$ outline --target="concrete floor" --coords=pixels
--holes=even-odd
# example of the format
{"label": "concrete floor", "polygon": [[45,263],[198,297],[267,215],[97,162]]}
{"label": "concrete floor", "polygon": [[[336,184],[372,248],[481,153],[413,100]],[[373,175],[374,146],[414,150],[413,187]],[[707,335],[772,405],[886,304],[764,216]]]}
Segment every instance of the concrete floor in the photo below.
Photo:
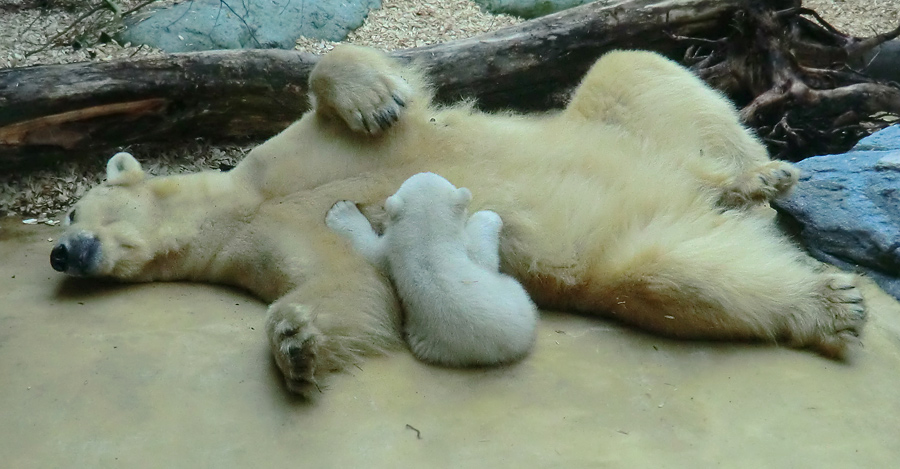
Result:
{"label": "concrete floor", "polygon": [[367,361],[361,368],[334,377],[315,403],[304,403],[287,395],[268,355],[262,330],[265,305],[239,292],[213,286],[185,284],[105,285],[65,278],[50,269],[48,257],[57,228],[24,226],[18,220],[6,219],[0,225],[0,464],[5,468],[152,467],[156,468],[297,467],[341,468],[464,467],[579,467],[895,468],[900,460],[900,305],[871,285],[866,289],[872,315],[863,349],[850,364],[832,362],[804,352],[766,346],[677,342],[643,334],[606,321],[552,313],[544,314],[534,355],[515,367],[493,370],[449,370],[421,365],[404,352]]}

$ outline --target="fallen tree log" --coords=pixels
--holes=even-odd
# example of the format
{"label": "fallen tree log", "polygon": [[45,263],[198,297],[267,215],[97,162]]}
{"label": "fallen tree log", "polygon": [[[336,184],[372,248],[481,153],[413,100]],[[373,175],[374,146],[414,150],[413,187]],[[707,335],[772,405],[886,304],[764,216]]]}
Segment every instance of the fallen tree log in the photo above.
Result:
{"label": "fallen tree log", "polygon": [[[144,60],[58,65],[0,70],[0,169],[44,161],[48,155],[75,155],[132,143],[197,138],[267,137],[279,131],[308,108],[306,78],[318,57],[300,52],[276,50],[240,50],[179,54]],[[745,0],[682,0],[677,2],[652,0],[602,0],[478,37],[394,53],[401,60],[420,60],[428,67],[440,101],[474,98],[485,108],[545,109],[561,103],[566,93],[599,55],[610,49],[626,47],[652,49],[680,59],[687,47],[671,35],[718,37]]]}
{"label": "fallen tree log", "polygon": [[[800,0],[602,0],[474,38],[393,53],[400,61],[420,60],[428,69],[442,103],[473,97],[483,109],[540,110],[563,105],[570,90],[599,55],[616,47],[654,50],[693,66],[700,76],[729,95],[742,108],[745,121],[759,132],[777,156],[804,156],[815,152],[840,150],[860,134],[887,124],[870,117],[881,112],[900,113],[900,92],[896,85],[874,82],[851,68],[881,43],[900,34],[900,30],[863,40],[840,34],[811,11],[802,9]],[[127,144],[202,137],[217,140],[244,137],[265,138],[279,131],[308,109],[306,78],[318,58],[306,53],[276,50],[243,50],[175,54],[160,58],[131,61],[45,66],[0,70],[0,170],[45,162],[50,158],[108,151]]]}

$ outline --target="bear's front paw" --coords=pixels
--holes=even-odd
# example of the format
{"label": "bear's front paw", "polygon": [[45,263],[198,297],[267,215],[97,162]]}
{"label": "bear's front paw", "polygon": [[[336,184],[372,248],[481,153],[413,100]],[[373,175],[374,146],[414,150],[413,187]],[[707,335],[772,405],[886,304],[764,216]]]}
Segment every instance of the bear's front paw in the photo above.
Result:
{"label": "bear's front paw", "polygon": [[368,88],[356,90],[352,93],[347,92],[343,99],[338,100],[335,110],[351,129],[357,132],[365,132],[371,135],[376,135],[388,129],[398,121],[412,94],[410,86],[400,77],[396,75],[383,75],[379,74]]}
{"label": "bear's front paw", "polygon": [[342,120],[354,131],[376,135],[390,128],[400,117],[404,109],[414,96],[413,87],[400,76],[400,67],[382,53],[370,49],[344,45],[336,48],[322,59],[310,75],[310,86],[314,99],[316,111],[323,114],[337,116]]}
{"label": "bear's front paw", "polygon": [[275,360],[284,377],[287,388],[292,392],[306,396],[315,390],[320,390],[316,377],[317,361],[320,347],[324,337],[312,323],[308,311],[303,305],[289,304],[281,304],[271,306],[267,322],[267,332]]}

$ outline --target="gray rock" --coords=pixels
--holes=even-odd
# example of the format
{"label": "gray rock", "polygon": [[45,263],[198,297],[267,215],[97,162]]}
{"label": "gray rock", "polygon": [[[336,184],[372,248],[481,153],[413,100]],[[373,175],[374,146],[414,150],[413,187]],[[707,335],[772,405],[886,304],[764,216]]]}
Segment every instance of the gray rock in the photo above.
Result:
{"label": "gray rock", "polygon": [[789,214],[800,223],[802,237],[812,255],[819,259],[843,268],[863,271],[877,281],[883,289],[900,299],[900,203],[900,126],[892,126],[862,140],[850,151],[844,154],[811,157],[797,164],[802,171],[799,183],[791,195],[775,202],[777,208]]}
{"label": "gray rock", "polygon": [[503,13],[529,19],[538,17],[588,3],[595,0],[474,0],[475,3],[490,12],[496,14]]}
{"label": "gray rock", "polygon": [[171,52],[181,52],[222,49],[257,48],[271,48],[292,49],[298,36],[339,41],[344,40],[349,32],[359,27],[371,8],[380,8],[381,0],[343,0],[325,1],[291,0],[189,0],[170,7],[149,11],[126,21],[126,27],[117,37],[118,41],[149,45]]}
{"label": "gray rock", "polygon": [[854,146],[851,151],[883,151],[896,150],[900,149],[900,125],[895,125],[884,129],[863,139]]}

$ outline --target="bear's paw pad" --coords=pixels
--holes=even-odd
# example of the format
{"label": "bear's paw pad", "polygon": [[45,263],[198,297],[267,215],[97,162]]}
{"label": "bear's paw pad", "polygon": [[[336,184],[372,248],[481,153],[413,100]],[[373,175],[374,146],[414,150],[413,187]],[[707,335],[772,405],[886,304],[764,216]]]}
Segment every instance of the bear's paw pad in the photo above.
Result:
{"label": "bear's paw pad", "polygon": [[333,104],[335,111],[347,124],[354,131],[376,135],[388,129],[398,121],[404,109],[412,98],[413,91],[409,84],[400,76],[387,73],[374,73],[370,83],[364,83],[352,90],[344,91],[344,97]]}
{"label": "bear's paw pad", "polygon": [[275,323],[271,339],[276,361],[284,376],[286,385],[291,392],[307,396],[311,391],[319,389],[315,376],[319,348],[322,338],[319,332],[306,316],[304,307],[296,305],[286,305],[282,307],[291,310]]}

